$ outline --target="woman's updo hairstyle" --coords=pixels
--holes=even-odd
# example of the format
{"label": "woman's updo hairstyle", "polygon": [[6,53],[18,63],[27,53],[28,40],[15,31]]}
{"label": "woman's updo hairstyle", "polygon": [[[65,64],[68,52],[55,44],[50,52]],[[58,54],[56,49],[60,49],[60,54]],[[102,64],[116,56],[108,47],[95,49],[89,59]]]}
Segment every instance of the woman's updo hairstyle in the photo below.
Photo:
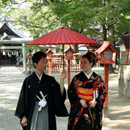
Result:
{"label": "woman's updo hairstyle", "polygon": [[92,67],[96,64],[97,60],[96,59],[96,55],[92,52],[88,51],[87,53],[82,56],[82,58],[87,58],[90,63],[93,63]]}

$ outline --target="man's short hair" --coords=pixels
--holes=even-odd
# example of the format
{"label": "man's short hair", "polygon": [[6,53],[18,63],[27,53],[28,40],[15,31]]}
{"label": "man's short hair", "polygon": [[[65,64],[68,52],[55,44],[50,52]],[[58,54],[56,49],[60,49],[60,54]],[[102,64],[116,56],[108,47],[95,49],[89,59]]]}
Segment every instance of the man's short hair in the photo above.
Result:
{"label": "man's short hair", "polygon": [[[39,52],[34,53],[33,57],[32,55],[32,60],[33,64],[36,63],[38,63],[41,58],[46,58],[47,56],[45,55],[47,54],[41,51],[37,51]],[[34,67],[35,67],[35,66],[34,65]]]}

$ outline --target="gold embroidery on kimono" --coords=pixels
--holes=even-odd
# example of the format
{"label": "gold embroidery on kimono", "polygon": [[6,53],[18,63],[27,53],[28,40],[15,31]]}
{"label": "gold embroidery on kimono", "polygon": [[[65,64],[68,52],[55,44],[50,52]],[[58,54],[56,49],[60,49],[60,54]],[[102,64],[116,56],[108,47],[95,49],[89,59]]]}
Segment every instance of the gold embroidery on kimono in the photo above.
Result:
{"label": "gold embroidery on kimono", "polygon": [[89,102],[93,100],[93,89],[84,88],[80,87],[77,87],[77,96],[82,99]]}

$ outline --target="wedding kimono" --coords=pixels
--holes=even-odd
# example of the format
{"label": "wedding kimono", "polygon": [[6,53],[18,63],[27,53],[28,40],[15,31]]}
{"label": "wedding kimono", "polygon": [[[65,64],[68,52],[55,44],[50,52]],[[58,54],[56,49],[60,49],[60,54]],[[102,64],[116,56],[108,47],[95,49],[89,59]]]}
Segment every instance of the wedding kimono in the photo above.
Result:
{"label": "wedding kimono", "polygon": [[[38,124],[37,129],[41,129],[39,125],[46,125],[47,130],[56,130],[56,119],[55,115],[58,116],[68,116],[68,113],[64,103],[66,97],[66,93],[64,89],[63,95],[62,93],[61,95],[60,87],[59,83],[56,81],[54,77],[46,75],[44,72],[43,74],[40,82],[35,72],[34,72],[24,80],[20,94],[17,106],[15,113],[15,116],[18,116],[21,120],[23,116],[26,116],[27,120],[27,126],[22,128],[24,129],[22,130],[29,130],[34,128],[30,128],[36,123]],[[40,109],[42,110],[38,112],[39,106],[38,107],[39,98],[42,99],[40,92],[42,92],[45,97],[45,99],[47,103],[45,107]],[[39,118],[41,119],[37,122],[33,120],[37,120],[37,118]],[[39,117],[35,117],[36,114],[36,112]]]}
{"label": "wedding kimono", "polygon": [[[94,72],[92,72],[92,74],[89,79],[87,77],[83,71],[82,71],[74,77],[68,89],[68,97],[70,101],[71,105],[70,113],[68,123],[68,130],[101,130],[102,126],[102,114],[103,104],[105,100],[105,95],[106,95],[104,82],[103,81],[101,77]],[[87,108],[83,108],[79,102],[81,99],[85,100],[87,104]],[[93,101],[93,100],[97,102],[95,107],[90,107],[89,101]]]}

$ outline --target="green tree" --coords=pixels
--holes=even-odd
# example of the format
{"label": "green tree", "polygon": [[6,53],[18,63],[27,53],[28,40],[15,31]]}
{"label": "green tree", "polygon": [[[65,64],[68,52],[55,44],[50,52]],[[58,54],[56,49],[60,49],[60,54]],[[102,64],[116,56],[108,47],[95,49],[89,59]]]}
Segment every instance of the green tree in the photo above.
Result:
{"label": "green tree", "polygon": [[32,3],[31,8],[21,9],[19,11],[13,10],[13,13],[11,11],[11,15],[12,14],[14,13],[17,14],[15,18],[17,19],[18,23],[27,27],[33,37],[35,38],[42,35],[63,25],[66,27],[83,34],[85,35],[94,36],[99,35],[103,37],[103,40],[109,40],[113,42],[114,43],[120,36],[123,33],[130,30],[129,22],[130,16],[130,1],[122,0],[119,1],[115,0],[41,0],[36,0],[35,2],[30,0]]}
{"label": "green tree", "polygon": [[[58,20],[59,19],[60,20],[62,24],[64,24],[74,30],[78,30],[77,31],[86,35],[100,35],[104,38],[102,39],[105,40],[117,41],[117,40],[121,34],[125,32],[130,30],[129,22],[130,14],[130,1],[122,0],[119,1],[115,0],[69,0],[64,1],[60,0],[56,0],[55,2],[51,4],[50,8],[51,8],[54,14],[56,14]],[[98,26],[100,26],[100,31],[99,31],[95,28]]]}
{"label": "green tree", "polygon": [[[53,29],[58,27],[60,22],[59,23],[57,19],[56,21],[56,17],[48,6],[48,2],[43,0],[44,1],[39,1],[33,2],[33,0],[31,6],[28,6],[24,8],[15,9],[11,9],[8,13],[9,14],[16,20],[16,24],[19,25],[21,25],[26,28],[23,29],[29,31],[32,36],[34,39],[40,36],[53,30]],[[29,50],[32,50],[36,48],[37,47],[33,45],[31,46],[26,47],[27,52],[28,54]]]}
{"label": "green tree", "polygon": [[[6,7],[10,1],[11,0],[0,0],[0,15],[1,13],[0,19],[4,18],[3,17],[3,15],[5,15],[7,8]],[[9,6],[8,5],[8,7],[9,7]]]}

